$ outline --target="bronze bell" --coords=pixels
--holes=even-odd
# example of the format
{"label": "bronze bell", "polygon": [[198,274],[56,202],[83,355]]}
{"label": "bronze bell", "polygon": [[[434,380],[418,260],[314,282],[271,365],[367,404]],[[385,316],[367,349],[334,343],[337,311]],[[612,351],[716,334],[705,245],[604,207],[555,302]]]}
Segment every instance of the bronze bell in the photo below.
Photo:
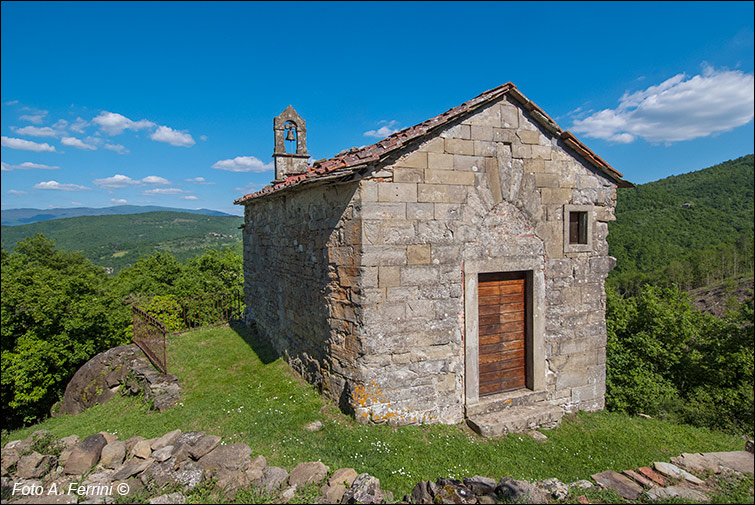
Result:
{"label": "bronze bell", "polygon": [[294,141],[296,140],[293,129],[292,128],[288,128],[290,129],[287,129],[286,138],[287,141]]}

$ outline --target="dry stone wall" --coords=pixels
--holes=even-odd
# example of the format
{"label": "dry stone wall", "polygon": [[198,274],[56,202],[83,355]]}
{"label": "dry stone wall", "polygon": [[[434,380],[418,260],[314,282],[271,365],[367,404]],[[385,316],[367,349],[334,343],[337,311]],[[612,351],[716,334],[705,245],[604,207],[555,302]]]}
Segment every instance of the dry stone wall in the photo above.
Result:
{"label": "dry stone wall", "polygon": [[342,468],[331,473],[329,467],[319,461],[298,463],[289,473],[285,468],[268,465],[265,456],[251,457],[251,449],[244,443],[225,443],[220,437],[200,431],[183,432],[178,429],[152,439],[137,436],[121,442],[114,434],[103,432],[80,439],[76,434],[56,441],[48,431],[38,430],[27,439],[10,442],[2,449],[1,483],[3,503],[112,503],[116,500],[137,503],[187,503],[187,496],[203,487],[218,503],[233,501],[239,491],[251,489],[277,503],[286,503],[295,498],[297,491],[314,484],[319,490],[319,503],[390,503],[394,502],[392,492],[382,490],[378,479],[366,473],[358,474],[353,468]]}
{"label": "dry stone wall", "polygon": [[[2,503],[181,503],[214,500],[219,503],[246,502],[249,497],[238,493],[252,489],[271,503],[285,503],[311,496],[313,485],[318,491],[314,503],[395,503],[392,491],[382,489],[380,480],[367,473],[358,473],[354,468],[340,468],[334,471],[321,461],[301,462],[289,471],[269,464],[263,455],[252,456],[252,450],[244,443],[225,443],[220,437],[200,431],[183,432],[178,429],[150,439],[138,436],[122,441],[114,434],[101,432],[82,439],[74,435],[55,440],[49,431],[39,430],[26,439],[9,442],[2,449],[0,464]],[[432,481],[420,481],[400,502],[417,504],[448,503],[492,504],[497,503],[588,503],[582,492],[595,486],[612,490],[626,500],[642,502],[675,498],[697,501],[709,501],[708,495],[741,480],[744,474],[753,474],[753,455],[750,450],[712,453],[684,453],[668,462],[655,462],[652,466],[626,470],[620,473],[609,470],[591,475],[592,481],[582,480],[566,484],[555,478],[531,482],[505,477],[498,479],[479,475],[457,479],[442,477]],[[548,438],[534,431],[542,444]]]}

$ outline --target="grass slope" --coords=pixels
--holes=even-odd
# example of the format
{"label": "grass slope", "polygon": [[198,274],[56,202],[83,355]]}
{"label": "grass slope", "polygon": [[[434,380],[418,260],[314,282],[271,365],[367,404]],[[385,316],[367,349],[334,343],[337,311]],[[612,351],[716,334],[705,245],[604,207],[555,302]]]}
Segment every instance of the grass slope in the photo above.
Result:
{"label": "grass slope", "polygon": [[752,241],[753,234],[755,183],[753,155],[747,155],[706,169],[667,178],[635,187],[618,190],[616,213],[617,220],[609,224],[610,232],[608,238],[611,254],[618,259],[616,272],[632,271],[649,272],[664,267],[694,251],[725,243],[733,243],[745,237]]}
{"label": "grass slope", "polygon": [[19,226],[2,226],[2,247],[7,251],[12,250],[17,242],[24,238],[40,233],[55,241],[56,247],[72,251],[80,251],[95,264],[108,268],[113,273],[133,264],[141,257],[159,250],[172,252],[180,262],[209,248],[221,248],[234,246],[241,250],[241,232],[237,227],[243,223],[243,218],[235,216],[210,216],[181,212],[150,212],[138,214],[102,216],[86,216],[51,220]]}
{"label": "grass slope", "polygon": [[[320,459],[333,470],[342,467],[351,467],[379,478],[383,488],[393,491],[398,499],[420,480],[481,475],[499,478],[505,475],[532,480],[556,477],[568,483],[607,469],[621,470],[649,464],[688,452],[741,450],[742,441],[735,437],[703,429],[605,412],[566,417],[560,427],[546,432],[549,440],[542,444],[525,435],[512,435],[496,440],[485,440],[463,426],[412,426],[362,425],[341,414],[335,405],[318,395],[314,389],[292,373],[287,365],[257,340],[252,332],[242,327],[203,329],[169,338],[168,368],[178,376],[182,385],[181,404],[163,413],[148,412],[139,399],[119,397],[104,405],[96,406],[78,415],[53,418],[3,437],[2,443],[27,437],[35,430],[48,429],[58,438],[75,433],[81,437],[101,431],[115,433],[123,440],[136,435],[155,437],[173,429],[200,430],[219,435],[227,442],[243,442],[251,446],[253,455],[263,454],[271,464],[291,469],[298,463]],[[320,419],[325,428],[314,433],[303,430],[305,423]]]}

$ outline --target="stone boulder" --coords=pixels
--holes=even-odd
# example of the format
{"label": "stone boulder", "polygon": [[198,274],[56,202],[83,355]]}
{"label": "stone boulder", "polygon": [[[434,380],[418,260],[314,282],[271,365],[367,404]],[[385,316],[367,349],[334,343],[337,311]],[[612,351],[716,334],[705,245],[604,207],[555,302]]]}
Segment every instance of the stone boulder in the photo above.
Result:
{"label": "stone boulder", "polygon": [[77,435],[70,435],[59,440],[58,443],[63,449],[73,449],[80,441],[80,437]]}
{"label": "stone boulder", "polygon": [[176,484],[183,486],[184,491],[189,491],[203,481],[204,476],[203,472],[194,461],[185,461],[177,464],[172,458],[161,463],[157,462],[148,467],[140,476],[140,480],[151,489],[158,490]]}
{"label": "stone boulder", "polygon": [[143,391],[145,400],[154,408],[161,412],[177,403],[180,395],[180,388],[177,377],[172,374],[161,374],[154,368],[141,350],[134,343],[112,348],[96,355],[79,369],[68,384],[61,402],[53,408],[52,415],[76,414],[96,404],[101,404],[110,400],[121,390],[134,394]]}
{"label": "stone boulder", "polygon": [[217,447],[221,439],[219,436],[211,435],[205,435],[192,445],[190,445],[188,450],[189,454],[193,459],[197,460],[203,457]]}
{"label": "stone boulder", "polygon": [[496,481],[494,479],[482,476],[475,476],[463,479],[463,483],[477,495],[490,495],[495,496]]}
{"label": "stone boulder", "polygon": [[326,484],[320,489],[322,497],[321,503],[340,503],[345,492],[351,486],[358,475],[356,471],[352,468],[342,468],[335,471],[328,480]]}
{"label": "stone boulder", "polygon": [[201,439],[205,436],[205,431],[191,431],[182,434],[176,439],[175,444],[176,446],[185,445],[189,446],[193,446]]}
{"label": "stone boulder", "polygon": [[557,500],[561,500],[565,499],[569,492],[568,486],[556,478],[551,478],[536,482],[535,481],[534,485],[552,495],[550,496]]}
{"label": "stone boulder", "polygon": [[96,404],[106,402],[115,396],[120,382],[124,380],[130,370],[130,362],[145,355],[135,344],[129,344],[112,348],[96,355],[81,367],[74,375],[67,386],[60,407],[56,410],[57,415],[70,414],[76,414]]}
{"label": "stone boulder", "polygon": [[498,483],[495,490],[497,495],[505,500],[512,501],[518,503],[526,503],[531,504],[548,503],[550,495],[527,481],[521,481],[508,477],[504,477]]}
{"label": "stone boulder", "polygon": [[126,461],[112,476],[113,481],[129,479],[128,478],[139,474],[147,469],[155,461],[150,458],[145,460],[139,459],[131,459]]}
{"label": "stone boulder", "polygon": [[232,471],[240,470],[242,472],[247,470],[251,462],[250,458],[251,450],[245,443],[235,443],[233,444],[218,446],[198,460],[198,464],[205,472]]}
{"label": "stone boulder", "polygon": [[329,467],[318,461],[319,462],[311,462],[299,463],[291,472],[289,478],[289,484],[293,486],[303,487],[311,483],[318,483],[322,481],[329,471]]}
{"label": "stone boulder", "polygon": [[113,469],[118,468],[123,463],[126,453],[126,442],[116,440],[107,444],[102,450],[100,463],[106,468]]}
{"label": "stone boulder", "polygon": [[380,480],[366,473],[363,473],[358,475],[350,487],[343,496],[342,503],[355,504],[355,503],[366,504],[381,504],[385,496],[384,492],[380,487]]}
{"label": "stone boulder", "polygon": [[156,450],[152,453],[152,457],[159,462],[163,462],[170,458],[173,454],[174,450],[175,449],[173,445],[169,445]]}
{"label": "stone boulder", "polygon": [[180,429],[179,429],[169,432],[153,441],[150,448],[154,451],[161,449],[167,446],[173,446],[181,435],[182,433]]}
{"label": "stone boulder", "polygon": [[14,449],[7,449],[3,448],[0,458],[0,469],[3,477],[4,476],[8,475],[10,469],[13,465],[17,465],[20,458],[20,452]]}
{"label": "stone boulder", "polygon": [[141,440],[135,443],[129,454],[132,458],[133,457],[144,459],[149,458],[152,452],[151,446],[152,440]]}
{"label": "stone boulder", "polygon": [[249,482],[253,482],[258,480],[263,477],[264,471],[267,466],[267,462],[264,456],[259,455],[252,459],[250,463],[249,467],[246,471],[246,475]]}
{"label": "stone boulder", "polygon": [[74,474],[77,475],[83,474],[95,465],[100,459],[102,450],[107,444],[105,437],[100,434],[94,434],[87,437],[74,448],[68,457],[65,465],[64,472],[70,475]]}
{"label": "stone boulder", "polygon": [[263,471],[263,476],[259,479],[252,482],[254,486],[261,489],[267,494],[271,494],[279,490],[281,486],[285,483],[289,476],[287,471],[280,467],[272,467],[268,466]]}
{"label": "stone boulder", "polygon": [[54,456],[46,456],[35,452],[33,452],[20,458],[17,463],[16,474],[20,479],[33,479],[40,478],[47,474],[49,471],[57,461]]}

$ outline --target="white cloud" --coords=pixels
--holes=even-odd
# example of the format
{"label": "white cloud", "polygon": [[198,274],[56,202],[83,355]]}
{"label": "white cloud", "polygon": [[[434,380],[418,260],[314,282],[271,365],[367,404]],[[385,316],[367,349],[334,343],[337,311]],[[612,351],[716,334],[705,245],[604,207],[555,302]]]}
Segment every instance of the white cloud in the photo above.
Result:
{"label": "white cloud", "polygon": [[52,180],[50,181],[41,182],[33,186],[36,189],[50,190],[71,191],[90,190],[91,188],[74,184],[61,184],[56,181]]}
{"label": "white cloud", "polygon": [[116,174],[108,178],[96,179],[93,182],[96,186],[107,189],[117,189],[132,186],[136,186],[146,184],[166,185],[171,183],[167,179],[153,175],[144,177],[140,180],[136,180],[122,174]]}
{"label": "white cloud", "polygon": [[212,168],[234,172],[254,172],[258,173],[270,171],[274,169],[274,165],[272,162],[265,164],[260,160],[253,156],[240,156],[235,158],[218,161],[212,165]]}
{"label": "white cloud", "polygon": [[194,145],[195,141],[189,133],[177,131],[165,126],[159,126],[156,131],[151,134],[150,138],[156,141],[168,143],[175,146],[189,147]]}
{"label": "white cloud", "polygon": [[147,176],[142,179],[141,182],[151,184],[166,185],[171,184],[169,183],[171,182],[164,178],[157,176]]}
{"label": "white cloud", "polygon": [[41,124],[44,120],[48,113],[47,111],[34,111],[32,114],[22,115],[18,118],[35,124]]}
{"label": "white cloud", "polygon": [[24,195],[28,193],[24,191],[14,190],[10,190],[6,193],[13,195]]}
{"label": "white cloud", "polygon": [[384,125],[376,130],[368,130],[363,133],[364,136],[379,138],[384,138],[390,135],[401,130],[396,128],[398,121],[394,120],[388,121],[383,120],[378,123]]}
{"label": "white cloud", "polygon": [[70,130],[79,133],[84,133],[84,127],[89,125],[89,122],[80,117],[76,117],[78,118],[70,125]]}
{"label": "white cloud", "polygon": [[141,184],[140,182],[129,177],[121,174],[115,174],[114,176],[106,178],[100,179],[95,179],[92,183],[99,187],[109,189],[114,189],[123,188],[128,186]]}
{"label": "white cloud", "polygon": [[156,125],[152,122],[145,119],[134,121],[120,114],[106,111],[102,111],[98,116],[92,119],[92,123],[97,124],[101,130],[111,136],[121,134],[124,130],[128,129],[136,131],[136,130],[154,127]]}
{"label": "white cloud", "polygon": [[157,189],[146,190],[141,194],[148,195],[172,195],[186,193],[182,190],[177,188],[155,188]]}
{"label": "white cloud", "polygon": [[51,170],[61,168],[58,166],[52,166],[41,164],[29,162],[24,162],[20,164],[16,165],[11,165],[5,162],[1,162],[2,167],[2,171],[10,171],[16,169],[24,170],[37,169],[44,169]]}
{"label": "white cloud", "polygon": [[113,144],[105,143],[104,148],[118,153],[119,154],[125,154],[129,152],[130,152],[125,146],[118,144]]}
{"label": "white cloud", "polygon": [[73,147],[84,150],[96,150],[97,148],[95,145],[88,144],[77,138],[73,137],[62,137],[60,142],[64,145]]}
{"label": "white cloud", "polygon": [[201,135],[199,140],[206,141],[208,140],[208,136],[206,135]]}
{"label": "white cloud", "polygon": [[605,109],[579,120],[574,120],[572,130],[588,137],[599,138],[619,143],[631,143],[639,136],[650,142],[673,142],[693,139],[727,131],[747,123],[753,119],[755,108],[754,98],[755,90],[753,74],[746,74],[740,71],[718,71],[705,65],[702,74],[690,78],[685,74],[679,74],[657,85],[632,93],[626,93],[620,98],[618,107],[614,109]]}
{"label": "white cloud", "polygon": [[38,143],[22,139],[6,137],[5,135],[0,138],[0,144],[4,147],[8,147],[13,149],[26,150],[38,152],[55,152],[55,147],[45,143]]}
{"label": "white cloud", "polygon": [[188,200],[198,200],[198,197],[197,197],[193,195],[189,195],[181,197],[181,199]]}
{"label": "white cloud", "polygon": [[199,184],[210,185],[215,184],[214,182],[210,182],[206,181],[203,177],[196,177],[194,178],[186,179],[186,182],[191,182]]}
{"label": "white cloud", "polygon": [[127,200],[123,199],[119,199],[113,198],[109,201],[112,203],[117,204],[126,204],[127,202]]}
{"label": "white cloud", "polygon": [[38,137],[56,137],[61,133],[50,127],[45,127],[27,126],[22,128],[12,127],[11,129],[15,131],[17,134]]}
{"label": "white cloud", "polygon": [[6,102],[3,104],[9,106],[18,104],[20,102],[17,100],[11,100]]}

